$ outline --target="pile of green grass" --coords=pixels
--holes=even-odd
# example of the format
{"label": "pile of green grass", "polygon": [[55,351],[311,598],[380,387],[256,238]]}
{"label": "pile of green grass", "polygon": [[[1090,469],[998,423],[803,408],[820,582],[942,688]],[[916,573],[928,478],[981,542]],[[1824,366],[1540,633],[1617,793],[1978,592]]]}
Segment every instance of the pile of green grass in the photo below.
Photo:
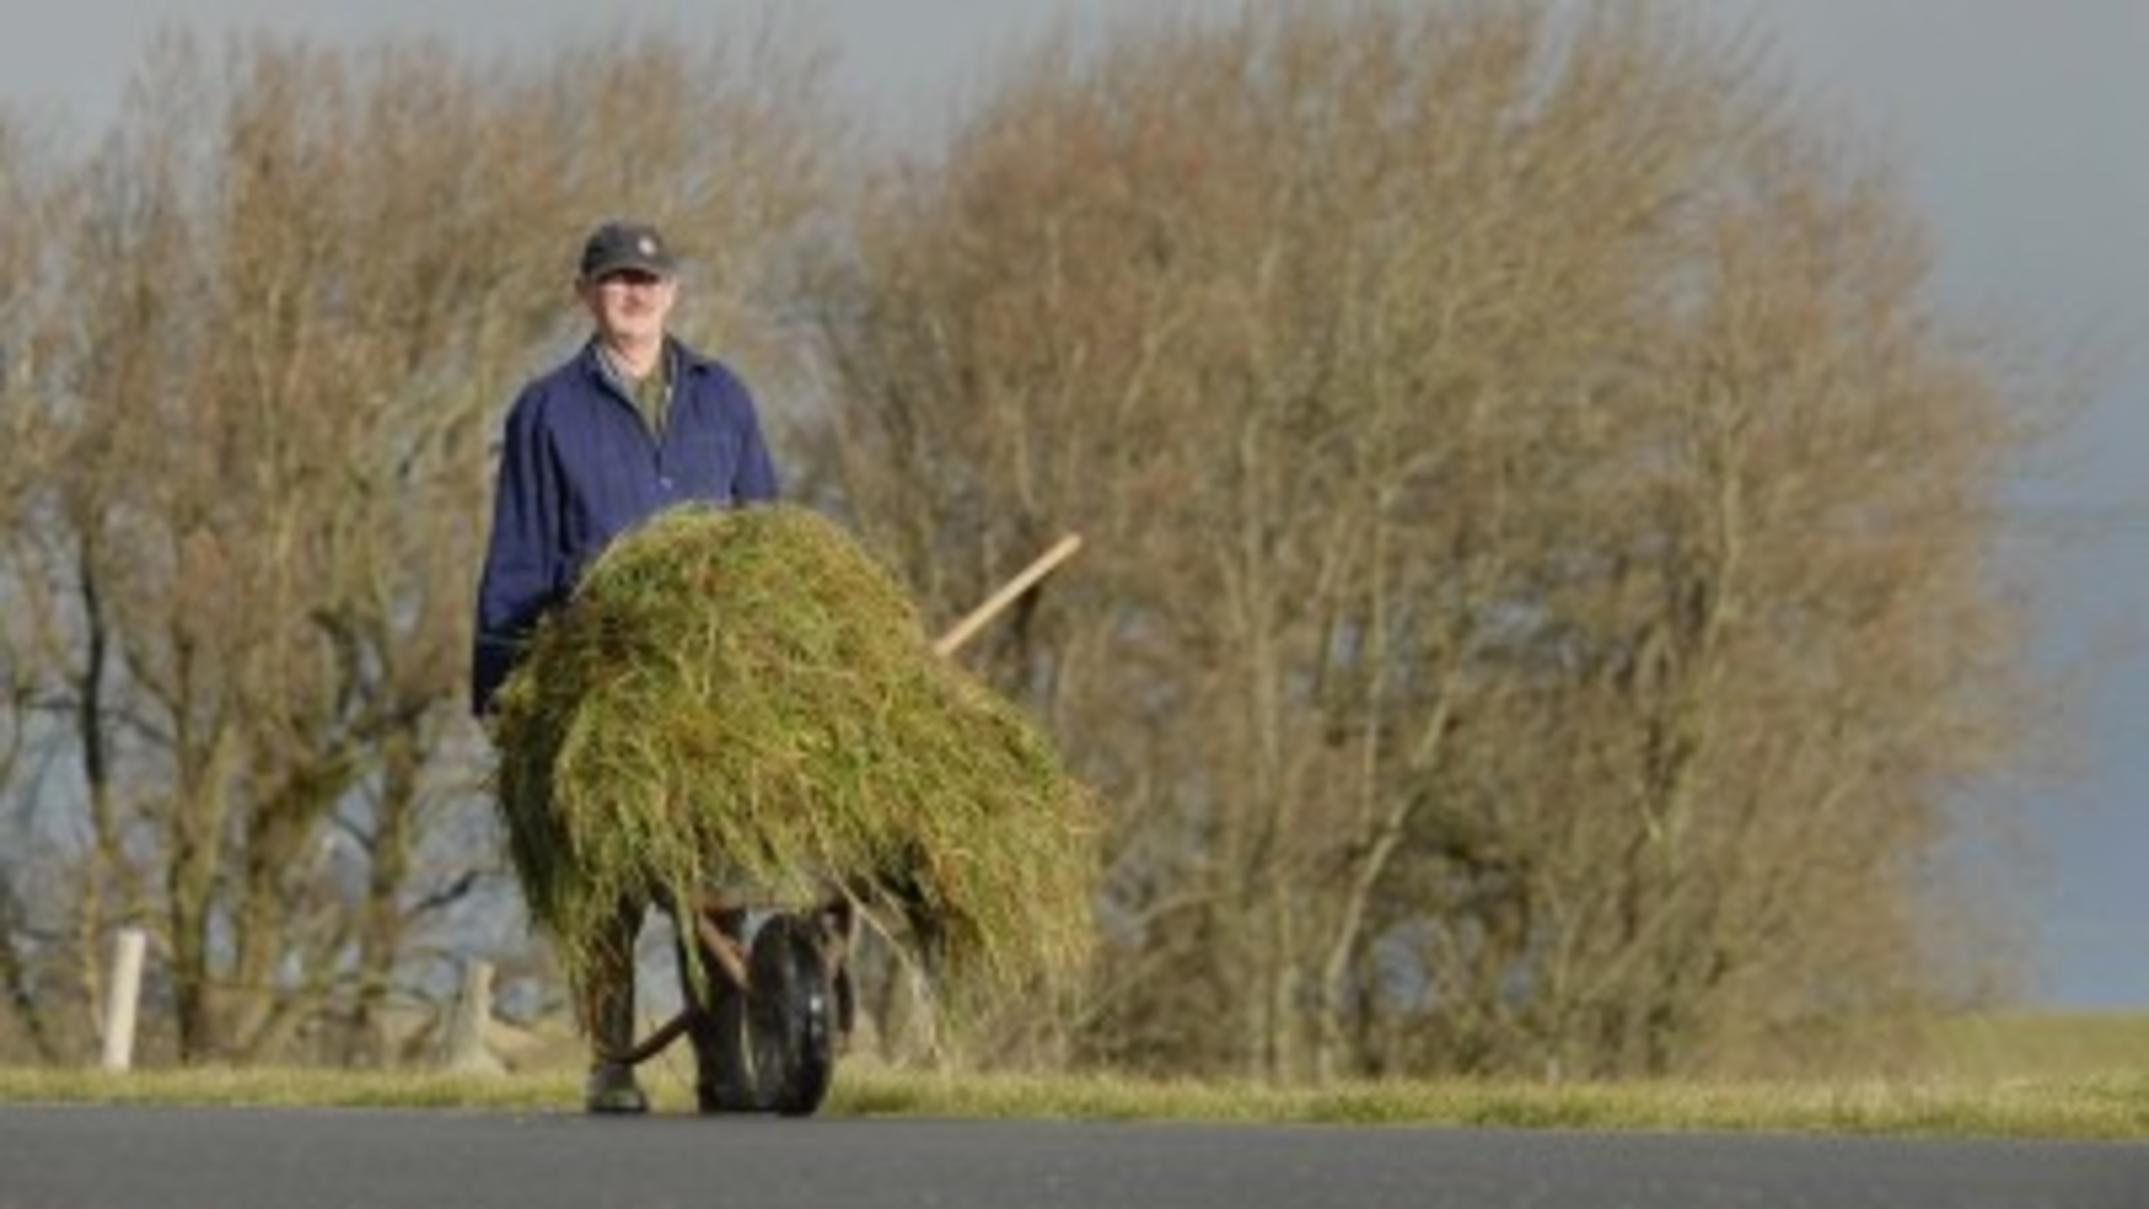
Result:
{"label": "pile of green grass", "polygon": [[803,509],[669,511],[615,542],[587,571],[573,599],[540,625],[519,668],[500,693],[496,790],[518,875],[536,920],[554,935],[570,980],[582,986],[606,924],[622,901],[683,901],[712,878],[756,887],[773,900],[809,900],[833,884],[847,887],[871,913],[924,915],[938,928],[954,990],[1008,988],[1072,967],[1086,955],[1095,869],[1093,803],[1016,709],[932,652],[908,595],[839,528]]}

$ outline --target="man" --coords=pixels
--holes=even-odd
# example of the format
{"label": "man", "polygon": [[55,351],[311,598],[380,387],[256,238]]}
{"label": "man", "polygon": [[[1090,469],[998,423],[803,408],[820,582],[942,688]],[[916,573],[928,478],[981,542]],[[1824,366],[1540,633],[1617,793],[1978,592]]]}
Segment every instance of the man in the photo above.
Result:
{"label": "man", "polygon": [[[593,322],[592,336],[573,358],[526,386],[506,418],[491,537],[479,590],[473,672],[473,708],[485,716],[535,620],[568,597],[582,571],[614,537],[664,508],[691,501],[733,506],[775,499],[778,485],[750,394],[728,370],[668,335],[667,322],[678,297],[677,262],[662,236],[647,224],[609,221],[587,236],[575,289]],[[585,1094],[592,1112],[643,1112],[648,1104],[629,1067],[608,1058],[631,1047],[634,1021],[633,948],[645,904],[623,903],[583,1008],[596,1053]],[[704,1112],[746,1107],[739,997],[712,976],[708,1015],[693,1027],[699,1102]],[[693,923],[677,908],[683,981]]]}

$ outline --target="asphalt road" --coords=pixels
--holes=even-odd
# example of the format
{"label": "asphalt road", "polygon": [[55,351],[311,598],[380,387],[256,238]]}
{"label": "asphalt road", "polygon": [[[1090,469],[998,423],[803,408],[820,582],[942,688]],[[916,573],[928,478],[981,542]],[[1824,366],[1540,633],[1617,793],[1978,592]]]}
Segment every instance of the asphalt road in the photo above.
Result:
{"label": "asphalt road", "polygon": [[475,1209],[753,1207],[927,1206],[939,1209],[1105,1206],[1249,1209],[1265,1206],[1671,1209],[1724,1206],[2139,1209],[2149,1206],[2149,1145],[1386,1129],[897,1121],[652,1118],[607,1121],[574,1115],[501,1116],[440,1112],[48,1107],[0,1106],[0,1209],[154,1206],[176,1209],[324,1209],[348,1206],[435,1206]]}

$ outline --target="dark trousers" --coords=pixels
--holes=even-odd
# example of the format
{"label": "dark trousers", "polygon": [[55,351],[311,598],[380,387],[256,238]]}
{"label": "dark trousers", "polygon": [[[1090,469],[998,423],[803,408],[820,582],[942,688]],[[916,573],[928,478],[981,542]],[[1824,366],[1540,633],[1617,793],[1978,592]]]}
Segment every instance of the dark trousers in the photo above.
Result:
{"label": "dark trousers", "polygon": [[[744,1062],[744,999],[724,976],[714,954],[702,940],[691,912],[665,902],[678,934],[676,953],[682,991],[699,1009],[691,1020],[688,1035],[696,1056],[698,1100],[703,1109],[746,1107],[752,1102]],[[621,903],[597,949],[588,978],[586,1016],[594,1047],[599,1055],[626,1053],[635,1044],[635,942],[647,904],[632,899]],[[723,934],[737,940],[741,934],[743,911],[704,908],[706,916]],[[698,949],[699,975],[691,969],[687,945]]]}

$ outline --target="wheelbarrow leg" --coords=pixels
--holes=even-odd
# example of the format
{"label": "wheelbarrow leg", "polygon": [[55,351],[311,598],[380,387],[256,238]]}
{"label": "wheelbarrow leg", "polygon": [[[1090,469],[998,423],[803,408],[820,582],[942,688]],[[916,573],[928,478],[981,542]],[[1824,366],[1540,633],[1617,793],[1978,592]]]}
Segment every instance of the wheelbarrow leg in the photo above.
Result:
{"label": "wheelbarrow leg", "polygon": [[[744,911],[703,902],[694,908],[700,920],[681,920],[680,981],[697,1010],[691,1013],[687,1031],[696,1056],[698,1108],[705,1113],[752,1111],[759,1108],[745,1064],[745,1000],[729,971],[737,966]],[[696,944],[702,973],[699,980],[691,976],[685,944]],[[719,946],[718,941],[729,941],[730,952]]]}

